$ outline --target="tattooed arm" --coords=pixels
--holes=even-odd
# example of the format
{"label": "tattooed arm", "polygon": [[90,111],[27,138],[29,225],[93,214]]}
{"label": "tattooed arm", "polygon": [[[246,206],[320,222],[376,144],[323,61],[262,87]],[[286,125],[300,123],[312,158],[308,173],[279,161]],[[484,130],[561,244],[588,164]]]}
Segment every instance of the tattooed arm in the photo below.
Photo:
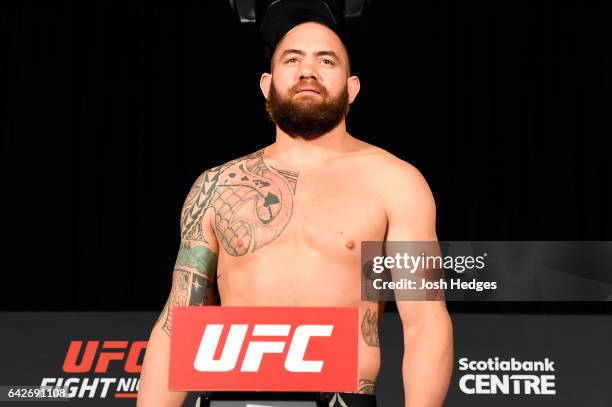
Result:
{"label": "tattooed arm", "polygon": [[[402,321],[404,340],[403,376],[406,407],[441,406],[446,395],[452,371],[453,353],[452,324],[443,300],[428,301],[397,301],[397,307]],[[388,179],[393,181],[385,185],[388,223],[387,241],[436,241],[435,222],[435,205],[431,191],[421,174],[414,168],[404,162],[387,171]]]}
{"label": "tattooed arm", "polygon": [[187,306],[210,305],[216,303],[217,295],[215,281],[218,247],[217,241],[210,225],[210,215],[211,211],[207,211],[211,192],[206,190],[207,173],[203,173],[194,184],[184,204],[181,216],[181,242],[173,273],[171,291],[161,314],[152,330],[148,344],[141,374],[137,404],[139,406],[181,406],[186,398],[187,392],[168,392],[168,375],[170,336],[172,329],[172,319],[174,306]]}

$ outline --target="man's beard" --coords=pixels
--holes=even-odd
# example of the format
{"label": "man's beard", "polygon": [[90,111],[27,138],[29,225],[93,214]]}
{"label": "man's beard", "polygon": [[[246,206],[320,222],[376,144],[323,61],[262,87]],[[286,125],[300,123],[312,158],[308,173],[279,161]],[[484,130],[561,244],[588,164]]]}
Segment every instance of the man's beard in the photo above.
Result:
{"label": "man's beard", "polygon": [[[309,82],[308,85],[319,91],[319,95],[305,95],[294,98],[300,83],[292,87],[288,92],[289,96],[286,100],[277,93],[273,81],[266,104],[266,109],[271,120],[282,130],[293,138],[300,137],[306,140],[313,140],[332,130],[346,117],[348,110],[348,90],[346,86],[338,97],[328,100],[326,89],[315,83]],[[315,100],[319,98],[323,101]]]}

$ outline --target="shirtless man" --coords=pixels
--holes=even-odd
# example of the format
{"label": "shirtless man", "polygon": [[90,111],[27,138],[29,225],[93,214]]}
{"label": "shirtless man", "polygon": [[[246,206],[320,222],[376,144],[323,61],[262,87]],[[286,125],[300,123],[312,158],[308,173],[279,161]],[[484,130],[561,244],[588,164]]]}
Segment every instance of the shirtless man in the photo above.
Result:
{"label": "shirtless man", "polygon": [[[204,172],[197,180],[186,198],[181,217],[181,242],[168,301],[151,334],[142,371],[137,405],[145,407],[182,405],[187,393],[167,391],[170,334],[172,327],[172,313],[175,306],[216,304],[218,291],[221,306],[328,306],[359,307],[361,330],[359,344],[359,394],[373,394],[380,364],[378,326],[382,305],[361,300],[360,241],[405,240],[436,241],[434,200],[425,180],[413,166],[378,148],[357,139],[346,132],[345,119],[349,104],[354,101],[360,89],[359,78],[350,75],[348,54],[340,38],[328,26],[308,21],[296,26],[284,36],[274,51],[270,73],[261,75],[260,85],[269,114],[276,124],[276,142],[260,150]],[[397,305],[403,325],[404,347],[403,375],[406,407],[441,406],[446,393],[452,369],[452,327],[444,301],[399,301]],[[370,395],[369,402],[345,405],[375,405]]]}

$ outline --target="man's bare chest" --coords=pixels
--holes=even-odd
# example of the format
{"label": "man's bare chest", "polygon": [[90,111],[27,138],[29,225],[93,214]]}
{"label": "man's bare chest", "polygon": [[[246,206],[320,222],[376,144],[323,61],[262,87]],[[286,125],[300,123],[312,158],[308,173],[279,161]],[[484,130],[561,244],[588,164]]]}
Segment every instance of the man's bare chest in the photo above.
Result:
{"label": "man's bare chest", "polygon": [[366,240],[383,240],[386,227],[386,218],[383,204],[375,190],[366,183],[359,181],[359,177],[348,172],[344,173],[337,171],[330,175],[305,173],[296,192],[292,217],[291,221],[288,226],[286,238],[295,240],[306,247],[318,248],[322,250],[337,250],[341,252],[347,249],[359,251],[360,242]]}
{"label": "man's bare chest", "polygon": [[284,242],[320,250],[343,247],[358,250],[361,240],[382,240],[386,229],[386,218],[383,203],[376,188],[368,178],[351,169],[341,166],[299,172],[279,169],[267,164],[260,156],[252,156],[211,171],[207,181],[211,189],[206,206],[214,212],[212,223],[219,243],[230,256],[239,257],[255,252],[266,246],[276,246]]}

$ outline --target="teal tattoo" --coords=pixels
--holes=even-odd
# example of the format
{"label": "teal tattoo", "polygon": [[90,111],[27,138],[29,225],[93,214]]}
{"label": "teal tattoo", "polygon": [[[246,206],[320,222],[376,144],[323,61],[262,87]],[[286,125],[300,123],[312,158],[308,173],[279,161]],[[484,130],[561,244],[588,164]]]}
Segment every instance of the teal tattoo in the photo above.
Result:
{"label": "teal tattoo", "polygon": [[162,313],[165,317],[162,328],[169,336],[172,328],[172,319],[174,307],[179,306],[195,306],[210,305],[215,303],[218,295],[215,282],[214,276],[216,272],[217,260],[217,255],[205,246],[196,246],[192,247],[187,244],[183,244],[180,248],[173,274],[173,281],[170,295]]}
{"label": "teal tattoo", "polygon": [[197,246],[191,247],[187,244],[182,244],[178,253],[176,263],[185,266],[191,267],[197,270],[202,275],[212,280],[213,279],[217,264],[217,255],[204,246]]}

